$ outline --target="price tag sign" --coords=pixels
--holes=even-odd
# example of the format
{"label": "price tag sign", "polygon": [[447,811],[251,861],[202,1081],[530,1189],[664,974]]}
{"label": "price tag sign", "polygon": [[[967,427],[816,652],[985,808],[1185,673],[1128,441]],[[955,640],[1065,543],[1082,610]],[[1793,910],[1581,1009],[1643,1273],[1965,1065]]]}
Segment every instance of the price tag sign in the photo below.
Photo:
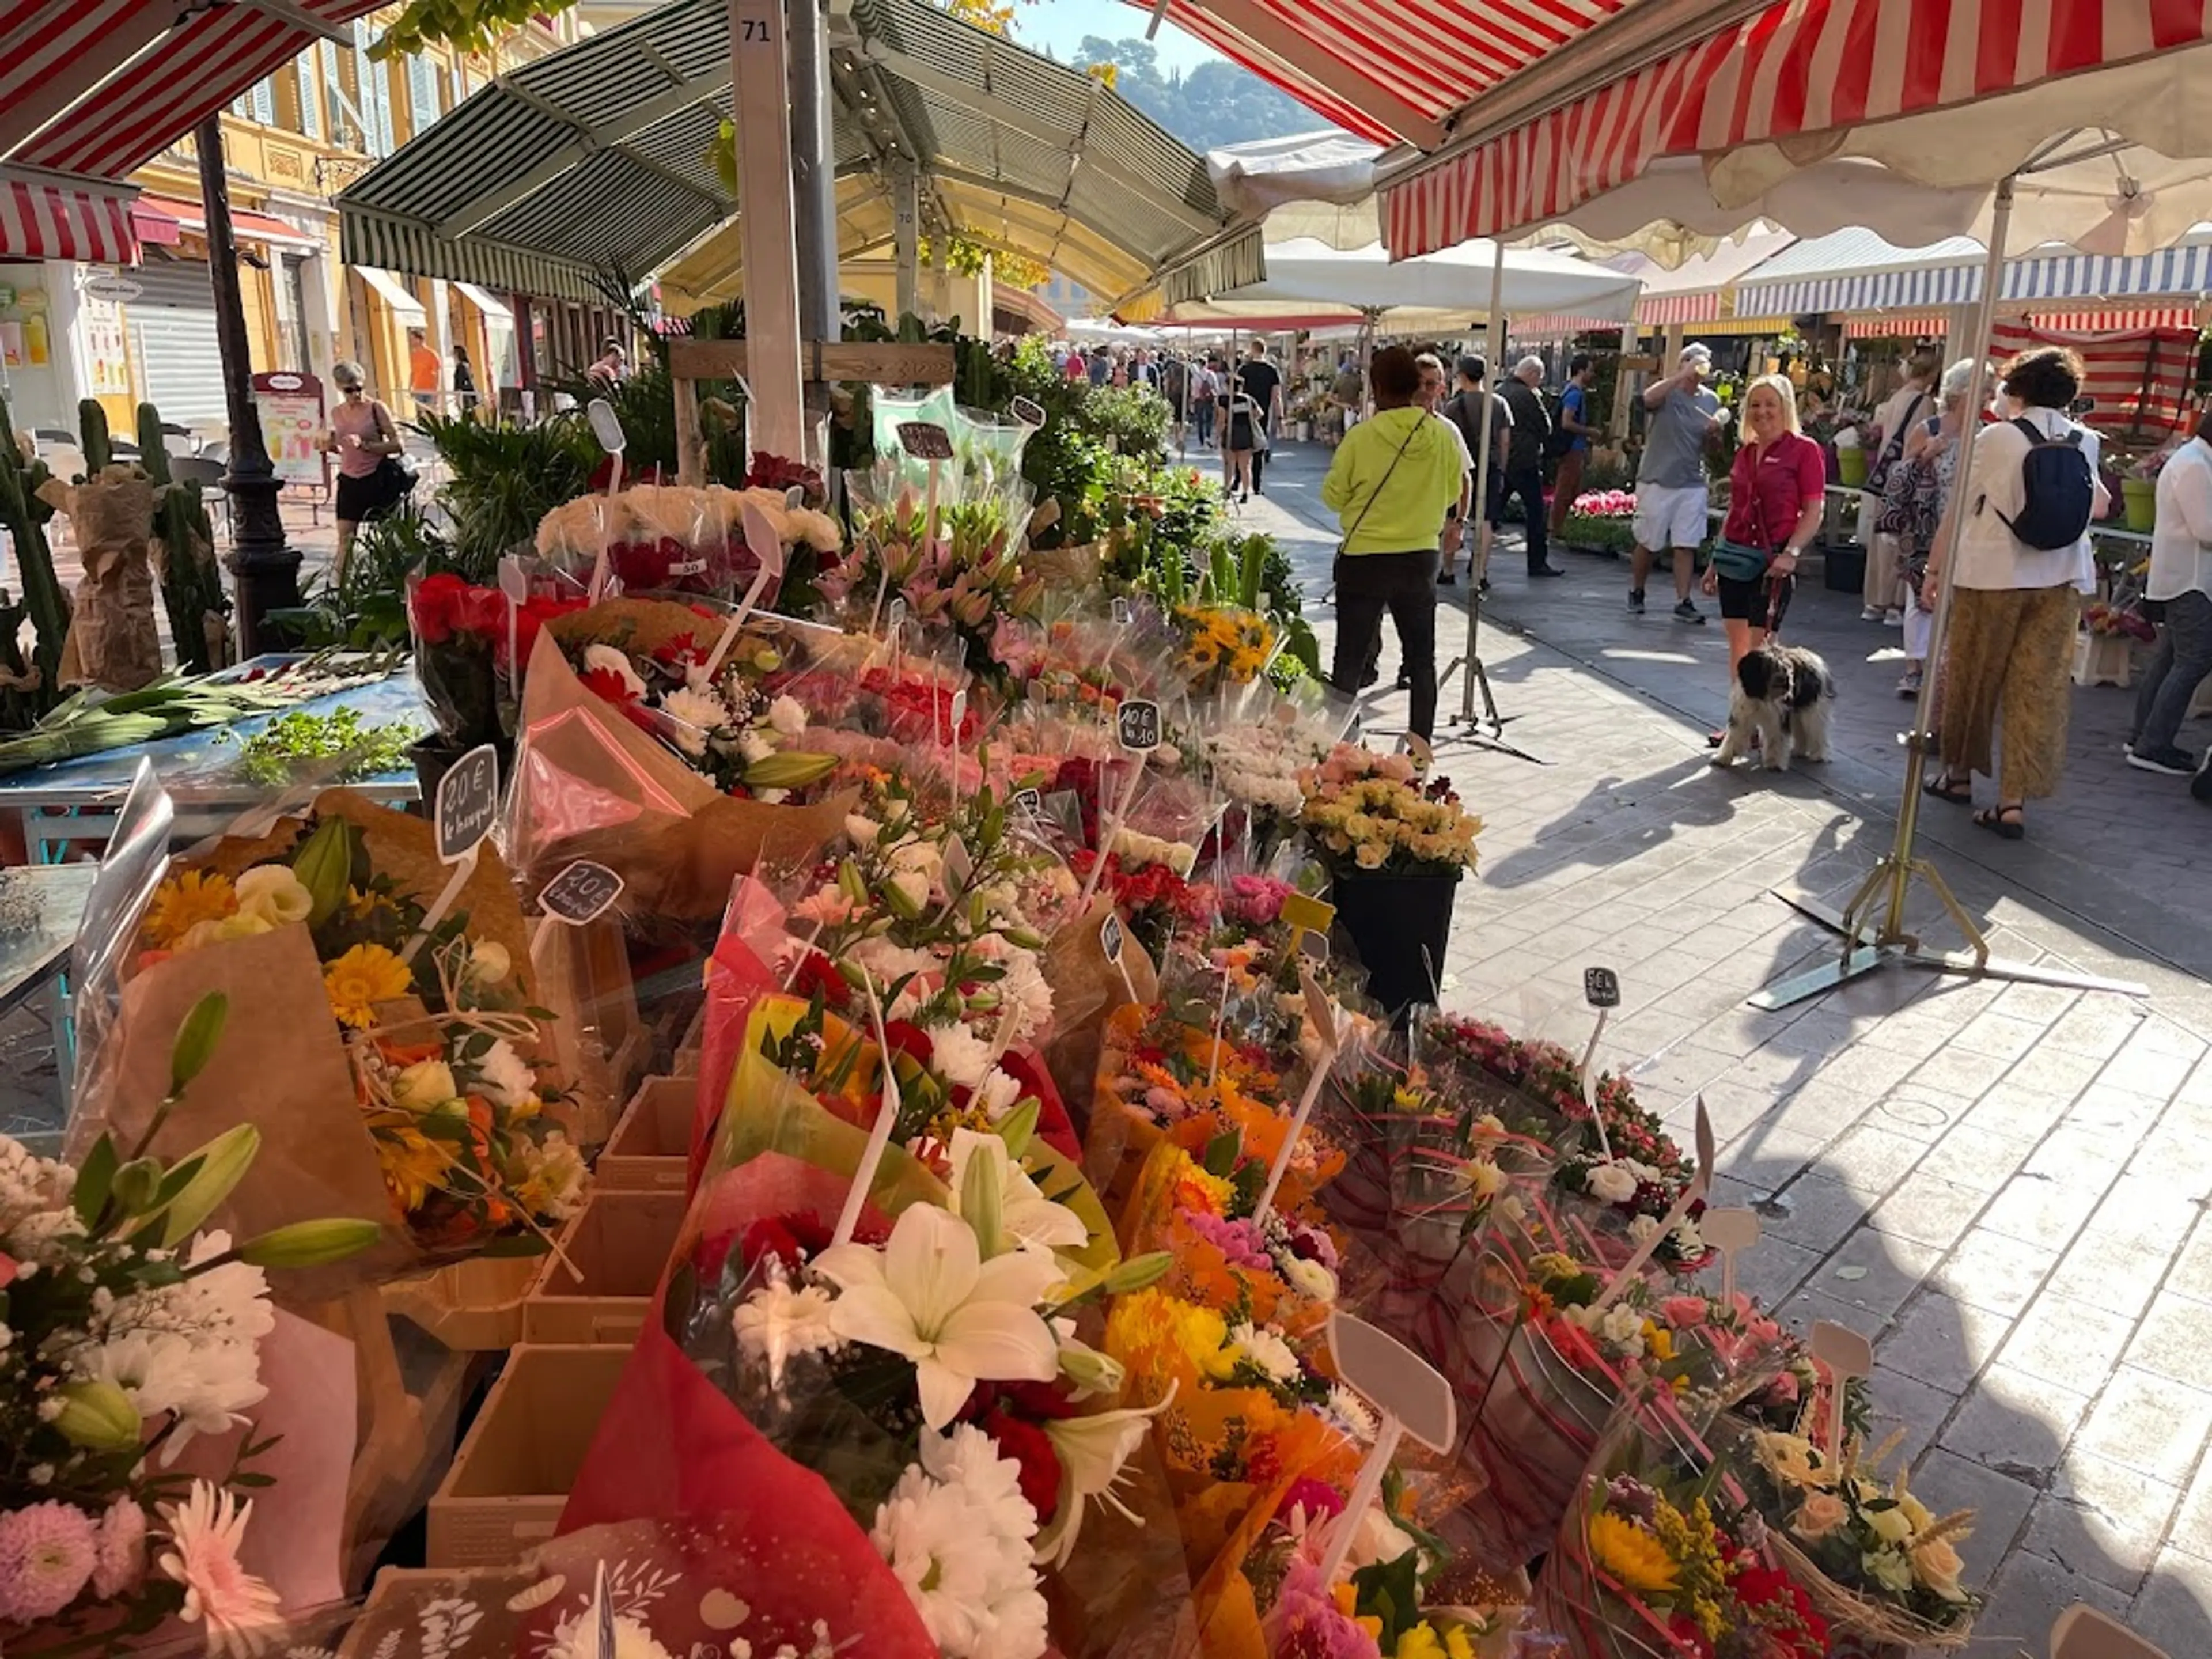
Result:
{"label": "price tag sign", "polygon": [[1036,787],[1025,787],[1017,791],[1012,798],[1014,805],[1032,819],[1039,818],[1042,811],[1043,799],[1041,793]]}
{"label": "price tag sign", "polygon": [[1120,703],[1116,716],[1117,738],[1122,749],[1133,752],[1148,752],[1160,746],[1162,739],[1161,715],[1158,703],[1148,700],[1133,699]]}
{"label": "price tag sign", "polygon": [[1041,428],[1045,424],[1046,412],[1037,402],[1026,397],[1018,396],[1012,399],[1010,409],[1014,418],[1024,424],[1034,428]]}
{"label": "price tag sign", "polygon": [[805,491],[802,486],[793,485],[787,488],[785,493],[785,504],[787,511],[795,511],[804,507],[805,501]]}
{"label": "price tag sign", "polygon": [[1334,906],[1301,893],[1293,892],[1285,896],[1279,913],[1281,919],[1292,927],[1313,933],[1326,934],[1333,924],[1335,910]]}
{"label": "price tag sign", "polygon": [[1449,1453],[1455,1441],[1455,1399],[1451,1385],[1436,1369],[1389,1334],[1366,1322],[1340,1311],[1332,1313],[1328,1328],[1328,1346],[1339,1376],[1379,1411],[1395,1419],[1412,1437],[1437,1452]]}
{"label": "price tag sign", "polygon": [[1584,969],[1583,982],[1586,1002],[1594,1008],[1612,1009],[1620,1006],[1621,995],[1619,978],[1614,970],[1603,967],[1590,967]]}
{"label": "price tag sign", "polygon": [[618,416],[609,401],[603,398],[593,398],[587,405],[587,419],[596,438],[604,450],[611,454],[620,454],[626,449],[626,436]]}
{"label": "price tag sign", "polygon": [[785,562],[785,550],[775,524],[757,504],[747,501],[742,508],[742,520],[745,541],[763,571],[776,576],[781,574]]}
{"label": "price tag sign", "polygon": [[1109,912],[1102,922],[1099,933],[1101,947],[1108,960],[1117,965],[1121,964],[1124,945],[1124,933],[1117,915]]}
{"label": "price tag sign", "polygon": [[624,884],[621,875],[605,866],[590,860],[579,860],[568,866],[541,890],[538,900],[544,913],[572,926],[584,926],[603,915],[619,898]]}
{"label": "price tag sign", "polygon": [[498,757],[491,744],[483,744],[464,755],[441,779],[434,799],[435,836],[440,860],[450,865],[471,858],[496,821],[499,801]]}
{"label": "price tag sign", "polygon": [[900,444],[908,455],[924,461],[939,462],[951,459],[955,453],[949,434],[942,426],[927,422],[904,422],[898,424],[896,431]]}
{"label": "price tag sign", "polygon": [[948,839],[943,852],[942,860],[945,884],[949,892],[964,890],[970,881],[973,872],[972,859],[961,837],[956,835]]}
{"label": "price tag sign", "polygon": [[1433,768],[1434,757],[1432,746],[1428,740],[1413,732],[1408,732],[1401,736],[1399,746],[1402,751],[1410,754],[1418,769],[1425,774]]}
{"label": "price tag sign", "polygon": [[890,631],[895,634],[902,628],[908,611],[907,603],[903,597],[896,597],[890,601],[888,610],[888,625]]}
{"label": "price tag sign", "polygon": [[1335,1006],[1306,967],[1302,963],[1299,972],[1301,988],[1304,997],[1306,1015],[1332,1053],[1336,1049],[1338,1038]]}
{"label": "price tag sign", "polygon": [[1326,963],[1329,955],[1328,938],[1325,933],[1302,930],[1298,938],[1298,950],[1301,955],[1318,965]]}
{"label": "price tag sign", "polygon": [[1133,611],[1128,599],[1117,597],[1110,602],[1110,613],[1112,620],[1117,626],[1127,626],[1133,619]]}

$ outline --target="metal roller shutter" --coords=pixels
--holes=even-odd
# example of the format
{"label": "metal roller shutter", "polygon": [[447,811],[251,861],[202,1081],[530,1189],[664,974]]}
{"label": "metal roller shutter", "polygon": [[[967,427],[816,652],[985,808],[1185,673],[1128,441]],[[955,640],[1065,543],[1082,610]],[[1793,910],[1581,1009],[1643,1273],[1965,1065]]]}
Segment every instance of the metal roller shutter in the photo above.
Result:
{"label": "metal roller shutter", "polygon": [[155,404],[165,421],[179,424],[221,423],[227,419],[227,400],[209,272],[204,262],[149,263],[129,275],[142,290],[125,307],[143,398]]}

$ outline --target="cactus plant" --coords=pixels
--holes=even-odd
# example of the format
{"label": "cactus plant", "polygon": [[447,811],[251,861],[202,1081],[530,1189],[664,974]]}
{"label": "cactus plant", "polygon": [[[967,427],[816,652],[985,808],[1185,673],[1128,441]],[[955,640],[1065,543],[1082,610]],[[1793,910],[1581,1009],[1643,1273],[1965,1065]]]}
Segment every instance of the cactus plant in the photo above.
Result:
{"label": "cactus plant", "polygon": [[5,644],[0,644],[0,663],[19,678],[27,672],[15,635],[22,615],[27,614],[36,631],[31,664],[38,672],[38,685],[8,692],[9,713],[30,717],[59,702],[58,673],[70,620],[70,606],[57,574],[44,526],[55,510],[39,498],[38,490],[52,475],[43,461],[27,459],[18,447],[4,397],[0,398],[0,520],[10,532],[15,562],[21,573],[22,601],[17,605],[0,605],[0,628],[6,630]]}
{"label": "cactus plant", "polygon": [[[137,428],[142,465],[157,486],[153,536],[161,547],[157,564],[178,667],[199,674],[222,665],[222,618],[228,607],[215,556],[212,526],[198,483],[173,480],[159,411],[153,404],[138,405]],[[210,639],[210,618],[214,618],[214,638]]]}
{"label": "cactus plant", "polygon": [[113,460],[106,410],[96,398],[86,398],[80,401],[79,412],[82,441],[81,446],[86,462],[88,479],[94,478]]}

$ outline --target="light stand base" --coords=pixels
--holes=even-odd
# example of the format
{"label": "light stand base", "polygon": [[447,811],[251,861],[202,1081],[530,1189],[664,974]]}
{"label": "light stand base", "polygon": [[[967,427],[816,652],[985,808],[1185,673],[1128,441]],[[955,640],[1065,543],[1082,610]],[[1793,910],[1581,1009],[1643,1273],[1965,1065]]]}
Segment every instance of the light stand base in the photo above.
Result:
{"label": "light stand base", "polygon": [[[1768,984],[1747,1000],[1751,1006],[1767,1012],[1790,1006],[1881,969],[1898,968],[2132,996],[2148,996],[2147,985],[1992,957],[1985,939],[1931,863],[1911,859],[1901,868],[1887,854],[1861,884],[1843,910],[1798,892],[1776,888],[1773,895],[1840,936],[1844,945],[1839,959]],[[1916,874],[1933,890],[1972,947],[1963,952],[1923,951],[1916,937],[1901,933],[1863,943],[1866,908],[1883,883],[1896,879],[1900,886]]]}
{"label": "light stand base", "polygon": [[[1478,553],[1468,573],[1468,630],[1466,648],[1444,668],[1437,678],[1440,695],[1456,674],[1463,672],[1459,712],[1448,719],[1447,726],[1462,728],[1434,739],[1433,748],[1460,742],[1543,766],[1552,763],[1505,740],[1503,727],[1516,716],[1501,715],[1479,650],[1483,561]],[[1479,717],[1475,711],[1475,692],[1480,688],[1483,712]]]}

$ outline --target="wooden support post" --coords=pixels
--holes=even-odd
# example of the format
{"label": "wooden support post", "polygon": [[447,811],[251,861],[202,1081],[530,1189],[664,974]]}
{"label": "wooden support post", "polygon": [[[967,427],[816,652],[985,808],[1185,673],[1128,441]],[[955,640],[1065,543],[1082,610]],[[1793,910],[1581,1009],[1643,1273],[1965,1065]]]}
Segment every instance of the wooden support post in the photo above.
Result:
{"label": "wooden support post", "polygon": [[895,324],[902,316],[921,314],[919,246],[919,176],[912,160],[902,156],[894,167],[892,190],[896,287]]}
{"label": "wooden support post", "polygon": [[793,180],[783,0],[729,0],[732,76],[739,161],[739,221],[744,269],[750,417],[754,446],[774,454],[800,459],[804,454],[801,353],[794,217]]}

